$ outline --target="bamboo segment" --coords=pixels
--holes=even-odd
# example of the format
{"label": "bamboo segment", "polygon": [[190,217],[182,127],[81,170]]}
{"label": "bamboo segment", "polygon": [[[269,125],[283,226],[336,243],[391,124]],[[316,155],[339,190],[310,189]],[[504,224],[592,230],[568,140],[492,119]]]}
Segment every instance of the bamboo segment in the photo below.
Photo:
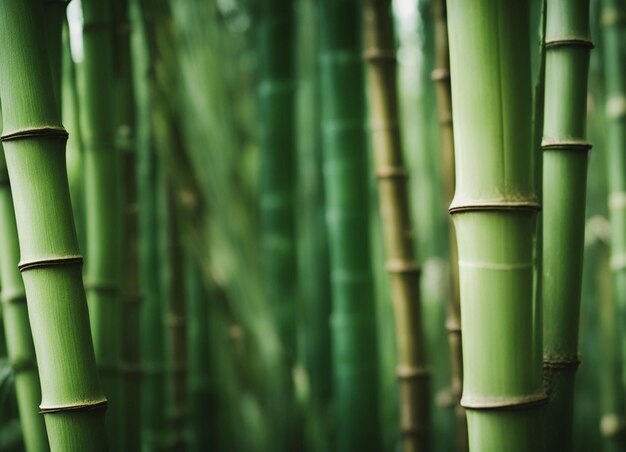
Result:
{"label": "bamboo segment", "polygon": [[430,421],[429,390],[430,373],[426,367],[425,348],[419,293],[419,268],[414,247],[407,186],[407,172],[403,159],[399,130],[396,73],[396,61],[393,37],[393,24],[391,16],[391,2],[387,0],[369,0],[364,3],[364,51],[368,72],[368,88],[372,138],[374,149],[379,192],[379,199],[387,258],[387,269],[390,274],[397,336],[398,358],[397,376],[400,390],[400,425],[404,452],[429,450]]}
{"label": "bamboo segment", "polygon": [[41,379],[42,399],[39,410],[44,413],[51,451],[98,451],[107,449],[104,427],[104,409],[107,403],[100,386],[91,339],[88,314],[82,282],[81,263],[72,216],[65,166],[65,142],[67,134],[60,124],[44,42],[42,5],[34,0],[22,1],[4,1],[0,3],[0,42],[6,45],[0,51],[0,67],[10,67],[11,71],[0,71],[0,91],[4,112],[4,133],[2,138],[13,192],[21,255],[20,267],[28,300],[28,309]]}
{"label": "bamboo segment", "polygon": [[[379,440],[377,385],[377,351],[374,313],[373,284],[369,243],[367,161],[364,128],[364,116],[363,73],[361,55],[361,36],[360,3],[355,0],[342,1],[326,0],[321,3],[320,59],[325,192],[327,197],[326,212],[330,253],[332,296],[331,332],[333,361],[333,388],[336,406],[337,424],[336,449],[340,451],[367,450],[378,450]],[[407,369],[406,377],[412,378],[415,370]]]}
{"label": "bamboo segment", "polygon": [[[454,150],[450,70],[446,0],[435,0],[433,8],[435,22],[435,62],[436,66],[431,75],[436,87],[440,130],[440,138],[442,177],[444,184],[444,192],[448,202],[452,201],[455,189],[454,170]],[[446,327],[451,358],[451,371],[452,375],[451,386],[452,394],[456,403],[455,410],[457,421],[457,451],[467,450],[467,423],[464,409],[460,404],[463,387],[463,374],[462,341],[460,310],[458,254],[454,224],[450,220],[449,225],[450,273],[450,294],[446,308],[447,312]]]}
{"label": "bamboo segment", "polygon": [[24,285],[17,264],[19,260],[19,247],[12,196],[4,154],[0,145],[0,241],[3,245],[0,249],[0,276],[2,313],[8,356],[13,370],[22,434],[27,452],[49,451],[47,435],[43,418],[38,411],[38,405],[41,400],[41,391],[33,341],[29,320]]}
{"label": "bamboo segment", "polygon": [[585,141],[587,78],[590,50],[593,46],[589,36],[589,0],[564,1],[548,0],[546,14],[546,58],[544,128],[542,144],[543,154],[543,249],[542,266],[543,342],[545,375],[550,401],[547,411],[546,450],[571,450],[573,438],[573,405],[575,372],[578,366],[578,337],[584,240],[586,182],[588,151],[592,146]]}
{"label": "bamboo segment", "polygon": [[[626,324],[626,160],[624,152],[626,145],[626,83],[623,72],[626,31],[625,10],[623,3],[610,0],[604,0],[602,16],[604,55],[603,59],[606,91],[606,102],[605,111],[607,122],[607,153],[609,198],[608,202],[611,227],[611,253],[610,266],[613,274],[614,297],[621,331]],[[622,339],[622,374],[626,373],[626,354],[626,344]],[[623,430],[624,422],[623,416],[620,421]]]}
{"label": "bamboo segment", "polygon": [[448,0],[448,11],[456,173],[456,192],[450,208],[454,221],[458,241],[464,376],[462,404],[466,409],[470,451],[527,451],[541,447],[539,405],[547,399],[542,388],[541,364],[535,349],[533,294],[533,240],[538,205],[535,198],[532,167],[530,55],[529,42],[529,2],[502,3],[497,0],[482,0],[469,3],[462,0]]}
{"label": "bamboo segment", "polygon": [[121,404],[120,366],[121,344],[120,338],[121,324],[121,312],[120,299],[122,258],[121,233],[122,229],[121,208],[121,179],[119,158],[115,143],[115,122],[112,47],[113,41],[110,3],[104,0],[89,0],[82,3],[84,20],[83,33],[84,59],[82,63],[84,88],[83,93],[81,128],[84,142],[85,202],[87,246],[86,284],[95,351],[105,391],[112,402],[106,419],[112,446],[119,449]]}

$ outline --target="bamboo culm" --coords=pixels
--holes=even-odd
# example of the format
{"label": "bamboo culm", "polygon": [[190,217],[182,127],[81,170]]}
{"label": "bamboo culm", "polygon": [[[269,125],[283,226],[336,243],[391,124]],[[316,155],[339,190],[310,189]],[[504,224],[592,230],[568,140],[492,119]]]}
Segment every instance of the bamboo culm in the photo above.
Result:
{"label": "bamboo culm", "polygon": [[591,44],[589,30],[589,0],[568,1],[548,0],[546,4],[544,128],[542,141],[543,157],[542,265],[543,347],[545,378],[550,399],[547,410],[546,450],[570,450],[573,446],[573,410],[575,373],[579,363],[578,350],[585,215],[586,184],[588,153],[591,146],[585,139],[587,88],[587,76]]}
{"label": "bamboo culm", "polygon": [[379,200],[387,259],[386,268],[390,275],[397,338],[398,362],[396,373],[399,382],[400,398],[400,426],[404,452],[429,450],[430,421],[429,390],[430,373],[426,367],[425,347],[419,293],[419,279],[420,273],[413,241],[413,228],[411,222],[407,181],[408,175],[402,154],[398,116],[397,85],[397,74],[390,0],[367,0],[364,4],[364,53],[367,65],[368,87],[372,139],[375,157],[376,175],[378,182]]}
{"label": "bamboo culm", "polygon": [[100,385],[89,327],[89,318],[82,279],[81,262],[72,215],[65,165],[65,142],[68,135],[62,127],[44,43],[42,5],[34,0],[23,1],[5,1],[0,4],[0,43],[6,43],[0,52],[0,64],[13,70],[0,72],[0,95],[3,107],[3,143],[13,194],[20,246],[20,265],[28,302],[28,310],[41,380],[42,400],[39,409],[44,415],[51,451],[100,451],[108,449],[104,426],[104,410],[107,402]]}
{"label": "bamboo culm", "polygon": [[534,193],[532,156],[529,8],[529,2],[502,3],[497,0],[480,0],[470,4],[462,0],[448,0],[449,29],[465,31],[449,34],[456,177],[455,195],[450,208],[453,218],[458,242],[464,378],[462,404],[467,412],[469,449],[482,452],[535,450],[541,447],[540,423],[541,405],[547,399],[543,389],[540,357],[536,351],[533,299],[533,246],[538,205]]}
{"label": "bamboo culm", "polygon": [[364,127],[364,114],[365,110],[362,57],[360,2],[355,0],[341,1],[323,0],[320,11],[320,68],[326,213],[329,243],[332,299],[331,330],[333,369],[333,386],[336,408],[336,451],[378,450],[380,439],[378,415],[377,347],[373,280],[371,272],[370,232],[368,213],[368,168]]}

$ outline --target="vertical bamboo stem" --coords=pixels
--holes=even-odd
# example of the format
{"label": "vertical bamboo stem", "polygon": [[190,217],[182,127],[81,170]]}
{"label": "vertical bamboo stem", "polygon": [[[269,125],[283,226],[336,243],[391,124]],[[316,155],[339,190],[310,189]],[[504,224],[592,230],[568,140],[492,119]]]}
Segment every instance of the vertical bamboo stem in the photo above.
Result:
{"label": "vertical bamboo stem", "polygon": [[531,128],[531,99],[529,31],[529,5],[527,1],[504,3],[494,0],[482,0],[469,3],[462,0],[448,0],[448,11],[456,173],[455,196],[450,208],[454,221],[458,242],[464,377],[462,404],[466,409],[470,451],[525,451],[537,449],[541,446],[539,406],[546,398],[542,388],[541,368],[535,348],[533,296],[533,241],[538,204],[534,195]]}
{"label": "vertical bamboo stem", "polygon": [[[435,68],[432,73],[431,77],[436,87],[440,132],[440,143],[442,178],[444,185],[444,193],[448,202],[452,201],[455,189],[454,172],[454,150],[450,70],[446,0],[435,0],[433,6],[435,25]],[[462,338],[460,312],[459,285],[458,252],[453,222],[449,221],[450,291],[446,308],[447,314],[445,327],[448,333],[448,341],[451,357],[451,388],[455,403],[455,413],[457,420],[457,447],[459,451],[467,450],[467,423],[464,409],[460,404],[463,380]]]}
{"label": "vertical bamboo stem", "polygon": [[419,291],[419,271],[413,239],[414,233],[411,223],[407,185],[408,174],[404,162],[401,146],[398,112],[396,69],[391,2],[387,0],[369,0],[364,3],[364,53],[367,65],[368,87],[372,139],[375,153],[376,175],[378,180],[379,200],[387,259],[387,270],[390,274],[395,318],[398,353],[397,375],[400,391],[400,426],[404,451],[424,451],[429,449],[430,419],[429,381],[430,374],[426,365],[424,335],[422,325]]}
{"label": "vertical bamboo stem", "polygon": [[0,43],[5,43],[5,48],[0,49],[0,67],[11,67],[11,71],[0,71],[0,94],[4,108],[3,141],[8,170],[11,180],[20,245],[20,266],[28,300],[28,309],[41,379],[42,399],[39,411],[44,413],[51,451],[106,451],[106,438],[104,434],[104,411],[106,400],[100,386],[91,339],[88,313],[82,281],[81,263],[72,216],[65,166],[65,142],[67,134],[61,125],[44,43],[42,6],[37,0],[5,1],[0,4]]}
{"label": "vertical bamboo stem", "polygon": [[546,57],[544,123],[542,144],[543,154],[543,237],[542,268],[543,343],[545,376],[550,401],[547,409],[546,450],[570,450],[573,446],[573,410],[575,373],[579,363],[578,342],[584,237],[586,185],[588,151],[592,146],[585,141],[587,78],[590,50],[593,46],[589,34],[589,0],[568,1],[548,0],[546,14],[546,34],[545,41]]}

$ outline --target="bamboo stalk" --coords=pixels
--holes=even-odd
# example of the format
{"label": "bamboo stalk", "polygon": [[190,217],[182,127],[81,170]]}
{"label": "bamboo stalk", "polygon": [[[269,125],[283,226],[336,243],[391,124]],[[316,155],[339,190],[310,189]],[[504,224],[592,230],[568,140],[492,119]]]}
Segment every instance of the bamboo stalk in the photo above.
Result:
{"label": "bamboo stalk", "polygon": [[120,373],[121,343],[120,339],[121,323],[121,305],[120,301],[122,256],[121,180],[119,156],[115,144],[115,121],[112,47],[113,41],[110,3],[104,0],[88,0],[82,4],[84,21],[83,32],[84,59],[82,63],[84,88],[81,106],[84,153],[86,233],[87,238],[86,251],[88,258],[85,276],[94,346],[105,392],[112,403],[106,420],[112,447],[119,448],[121,424],[121,382]]}
{"label": "bamboo stalk", "polygon": [[[2,314],[8,357],[12,367],[23,440],[27,452],[49,451],[47,435],[43,418],[38,411],[38,405],[41,400],[41,391],[34,346],[29,320],[24,285],[17,264],[19,260],[19,247],[13,202],[4,153],[0,144],[0,241],[3,245],[0,249],[0,275]],[[0,111],[0,124],[2,119]]]}
{"label": "bamboo stalk", "polygon": [[98,451],[107,449],[104,427],[104,411],[106,400],[100,386],[91,339],[85,294],[82,282],[81,263],[72,216],[65,166],[65,142],[67,134],[61,125],[44,43],[42,8],[40,2],[28,1],[5,1],[0,4],[0,41],[5,47],[0,50],[0,66],[12,68],[0,73],[0,92],[4,108],[3,141],[8,170],[11,180],[20,245],[20,265],[27,297],[29,314],[41,380],[42,397],[40,411],[44,413],[51,451]]}
{"label": "bamboo stalk", "polygon": [[[454,150],[450,70],[446,0],[434,0],[433,11],[435,22],[435,68],[431,75],[436,87],[440,132],[440,144],[442,177],[444,184],[444,193],[448,202],[452,202],[455,188],[454,171]],[[460,404],[463,387],[462,335],[461,328],[459,290],[458,252],[453,222],[449,220],[449,230],[450,292],[446,308],[446,327],[451,358],[451,389],[455,404],[455,412],[457,423],[457,450],[462,451],[468,449],[467,438],[467,423],[464,409]]]}
{"label": "bamboo stalk", "polygon": [[419,269],[413,241],[413,227],[411,223],[407,185],[407,173],[401,147],[398,112],[396,68],[391,4],[390,0],[368,0],[364,5],[364,51],[367,67],[371,130],[375,156],[376,174],[378,181],[379,200],[387,259],[387,270],[390,276],[396,327],[396,338],[398,350],[398,366],[396,371],[400,392],[400,427],[404,451],[424,451],[429,449],[430,437],[430,410],[429,389],[430,373],[427,367],[425,353],[425,344],[419,296]]}
{"label": "bamboo stalk", "polygon": [[548,0],[546,14],[546,58],[544,123],[542,144],[543,154],[543,241],[542,264],[543,343],[545,377],[550,401],[547,409],[546,450],[570,450],[573,446],[573,410],[575,373],[579,363],[578,352],[578,337],[584,240],[586,182],[588,151],[592,146],[585,141],[587,78],[590,50],[593,46],[589,34],[589,0],[568,1]]}
{"label": "bamboo stalk", "polygon": [[529,5],[527,1],[504,4],[496,0],[481,0],[470,4],[461,0],[448,0],[448,11],[456,173],[455,196],[450,208],[454,221],[458,241],[464,376],[462,403],[466,410],[470,451],[529,451],[541,446],[539,406],[547,398],[542,388],[541,364],[535,349],[533,294],[533,240],[538,205],[534,194],[531,128],[531,99],[529,31]]}
{"label": "bamboo stalk", "polygon": [[327,197],[326,210],[330,255],[332,298],[331,330],[333,369],[333,388],[336,405],[336,448],[340,451],[350,451],[363,449],[378,450],[380,436],[378,423],[376,326],[374,316],[373,281],[371,273],[371,255],[369,247],[367,157],[365,152],[363,72],[361,54],[361,35],[360,4],[355,0],[342,1],[326,0],[321,3],[320,61],[325,192]]}

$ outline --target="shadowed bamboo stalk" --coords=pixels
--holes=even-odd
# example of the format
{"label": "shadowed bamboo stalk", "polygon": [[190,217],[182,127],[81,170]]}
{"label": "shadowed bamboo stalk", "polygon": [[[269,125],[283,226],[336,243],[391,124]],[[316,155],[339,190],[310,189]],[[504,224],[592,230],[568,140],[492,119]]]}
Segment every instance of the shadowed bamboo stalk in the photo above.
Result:
{"label": "shadowed bamboo stalk", "polygon": [[373,280],[371,272],[370,232],[368,213],[368,171],[364,125],[364,91],[363,80],[360,2],[356,0],[325,0],[320,3],[320,65],[325,191],[327,198],[326,211],[330,256],[332,295],[331,329],[333,368],[333,387],[337,419],[336,451],[378,450],[380,439],[378,416],[377,348]]}
{"label": "shadowed bamboo stalk", "polygon": [[[455,189],[454,170],[454,149],[449,54],[446,0],[435,0],[433,6],[435,26],[435,68],[430,76],[435,84],[437,97],[440,133],[440,145],[442,176],[445,197],[448,202],[452,201]],[[455,413],[457,420],[457,451],[467,450],[467,423],[464,409],[460,404],[463,387],[462,335],[461,328],[459,290],[458,252],[453,222],[449,221],[450,287],[447,307],[446,329],[448,333],[448,341],[451,357],[451,389],[455,404]]]}
{"label": "shadowed bamboo stalk", "polygon": [[533,239],[538,205],[534,193],[532,156],[529,8],[528,2],[503,3],[496,0],[482,0],[469,3],[462,0],[448,0],[448,17],[451,30],[463,30],[463,33],[449,33],[456,172],[455,196],[450,208],[455,224],[458,245],[463,349],[464,382],[462,404],[466,408],[470,450],[486,452],[497,451],[527,451],[541,448],[540,405],[546,398],[542,385],[541,363],[535,349],[533,294]]}
{"label": "shadowed bamboo stalk", "polygon": [[51,451],[107,450],[103,416],[107,401],[101,390],[89,328],[89,319],[82,280],[81,263],[72,216],[65,166],[65,142],[67,135],[61,124],[44,42],[42,6],[35,0],[22,1],[5,1],[0,4],[0,54],[0,65],[13,70],[0,72],[0,94],[4,108],[3,140],[8,170],[11,180],[20,245],[20,266],[28,300],[28,309],[41,379],[42,399],[39,410],[44,413]]}
{"label": "shadowed bamboo stalk", "polygon": [[575,372],[579,364],[578,347],[585,216],[586,185],[588,152],[591,146],[585,139],[587,80],[590,50],[593,46],[589,34],[589,0],[548,0],[546,13],[544,126],[542,143],[543,155],[543,216],[542,270],[543,346],[545,377],[550,398],[546,414],[546,450],[570,450],[573,446],[573,412]]}
{"label": "shadowed bamboo stalk", "polygon": [[396,328],[398,355],[397,377],[399,381],[400,397],[400,426],[404,451],[426,451],[429,447],[430,426],[429,387],[430,374],[426,366],[425,347],[419,293],[419,271],[413,239],[414,233],[411,223],[407,182],[408,175],[404,162],[401,146],[398,112],[396,70],[396,62],[390,0],[367,0],[364,4],[364,55],[367,62],[371,128],[378,184],[379,200],[387,259],[386,268],[390,275]]}
{"label": "shadowed bamboo stalk", "polygon": [[87,261],[85,277],[95,352],[105,392],[111,403],[107,416],[107,424],[112,446],[119,448],[121,421],[120,365],[121,345],[121,308],[120,304],[122,253],[121,183],[119,157],[115,144],[115,122],[113,71],[113,29],[110,3],[104,0],[87,0],[82,3],[84,21],[83,32],[84,60],[82,64],[83,80],[81,111],[84,151],[86,234],[87,238],[86,249]]}

